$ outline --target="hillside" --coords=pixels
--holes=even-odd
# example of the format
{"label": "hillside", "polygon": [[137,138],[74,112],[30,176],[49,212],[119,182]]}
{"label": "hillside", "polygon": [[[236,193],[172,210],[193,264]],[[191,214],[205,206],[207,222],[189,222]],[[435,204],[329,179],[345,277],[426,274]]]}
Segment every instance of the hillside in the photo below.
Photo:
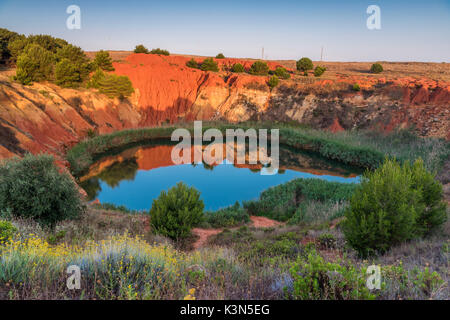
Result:
{"label": "hillside", "polygon": [[[15,70],[0,70],[0,159],[29,152],[37,153],[43,150],[60,156],[67,147],[80,140],[90,132],[104,133],[129,128],[143,127],[198,119],[209,120],[244,121],[249,120],[292,121],[323,129],[340,130],[356,128],[368,128],[389,131],[398,127],[414,127],[419,135],[450,138],[450,88],[448,64],[431,64],[413,63],[407,64],[383,63],[386,71],[379,76],[367,73],[369,63],[320,63],[329,69],[321,78],[315,78],[311,73],[309,77],[293,73],[290,80],[281,80],[279,85],[271,91],[267,84],[268,77],[223,71],[215,73],[186,67],[186,63],[191,57],[176,55],[166,56],[112,52],[116,74],[129,76],[136,91],[129,99],[111,99],[92,90],[84,89],[64,89],[50,83],[35,83],[31,86],[25,86],[12,82],[10,77]],[[247,69],[255,60],[235,59],[215,59],[223,70],[239,61]],[[272,70],[281,64],[292,68],[290,61],[268,61],[269,66]],[[360,84],[361,91],[351,90],[354,83]],[[196,57],[198,63],[204,58]]]}

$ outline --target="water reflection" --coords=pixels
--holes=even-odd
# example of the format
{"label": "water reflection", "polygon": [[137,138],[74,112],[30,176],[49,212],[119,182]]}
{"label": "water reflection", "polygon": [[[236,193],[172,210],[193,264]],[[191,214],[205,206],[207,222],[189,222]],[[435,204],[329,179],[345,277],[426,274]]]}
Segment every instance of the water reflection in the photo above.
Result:
{"label": "water reflection", "polygon": [[[271,186],[288,181],[297,177],[315,177],[329,180],[345,182],[357,182],[360,171],[310,154],[280,146],[280,163],[279,168],[274,175],[261,175],[261,170],[269,170],[259,161],[255,164],[238,164],[229,162],[230,146],[223,145],[224,150],[222,160],[218,159],[205,161],[188,165],[174,165],[171,159],[171,153],[174,145],[165,145],[152,145],[131,148],[115,155],[104,157],[91,166],[87,174],[80,178],[81,185],[87,193],[90,200],[98,199],[102,202],[110,202],[138,210],[148,209],[151,205],[152,199],[156,198],[162,190],[165,190],[181,181],[193,186],[200,190],[207,209],[216,209],[233,203],[237,200],[247,200],[257,197],[261,191]],[[246,160],[249,155],[247,151]]]}

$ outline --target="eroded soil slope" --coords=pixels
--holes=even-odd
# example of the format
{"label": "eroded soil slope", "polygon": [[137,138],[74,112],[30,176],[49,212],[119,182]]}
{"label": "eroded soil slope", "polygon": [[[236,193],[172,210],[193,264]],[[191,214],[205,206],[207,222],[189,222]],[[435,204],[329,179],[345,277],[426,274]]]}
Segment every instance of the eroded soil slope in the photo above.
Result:
{"label": "eroded soil slope", "polygon": [[[225,70],[238,61],[248,69],[253,61],[237,59],[223,59],[217,60],[222,72],[206,72],[186,67],[186,63],[191,57],[130,54],[122,61],[114,63],[115,73],[129,76],[136,91],[128,100],[110,99],[92,90],[82,89],[63,89],[50,83],[36,83],[31,86],[23,86],[11,81],[8,73],[0,71],[0,158],[22,155],[27,151],[35,153],[42,151],[53,153],[61,159],[65,149],[80,140],[90,132],[106,133],[127,128],[135,128],[198,119],[211,120],[243,121],[248,120],[293,121],[335,131],[354,128],[373,128],[388,130],[398,127],[414,126],[419,134],[426,136],[436,136],[450,138],[450,82],[426,78],[373,76],[362,72],[358,73],[327,72],[322,78],[293,74],[290,80],[281,80],[279,86],[271,90],[267,84],[268,77],[231,73]],[[361,91],[351,90],[354,83],[360,84]],[[269,62],[270,69],[275,69],[281,63]],[[196,58],[199,63],[203,58]]]}

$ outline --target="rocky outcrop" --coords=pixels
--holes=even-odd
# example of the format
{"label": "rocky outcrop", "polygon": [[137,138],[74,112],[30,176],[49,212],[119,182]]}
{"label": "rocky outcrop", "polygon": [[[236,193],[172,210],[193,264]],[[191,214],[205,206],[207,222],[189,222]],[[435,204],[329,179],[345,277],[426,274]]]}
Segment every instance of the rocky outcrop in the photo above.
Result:
{"label": "rocky outcrop", "polygon": [[[132,54],[125,61],[114,63],[115,73],[129,76],[136,91],[129,99],[109,99],[103,95],[87,89],[64,89],[49,83],[36,83],[29,87],[19,85],[0,73],[0,159],[31,152],[50,152],[62,159],[65,149],[92,132],[105,133],[124,129],[157,125],[197,119],[210,120],[244,121],[249,120],[290,121],[307,124],[313,127],[338,131],[355,128],[367,128],[389,130],[399,127],[415,127],[419,134],[450,138],[450,83],[425,79],[404,78],[386,79],[369,75],[358,77],[339,74],[329,76],[334,80],[318,80],[312,77],[296,76],[289,80],[284,80],[272,91],[267,85],[268,77],[232,73],[224,71],[218,73],[206,72],[186,67],[187,58],[182,56],[168,56]],[[218,59],[219,66],[226,69],[239,61],[248,69],[253,61],[234,59]],[[351,88],[354,83],[358,83],[362,91],[355,92]],[[272,61],[269,68],[273,69],[279,65]]]}

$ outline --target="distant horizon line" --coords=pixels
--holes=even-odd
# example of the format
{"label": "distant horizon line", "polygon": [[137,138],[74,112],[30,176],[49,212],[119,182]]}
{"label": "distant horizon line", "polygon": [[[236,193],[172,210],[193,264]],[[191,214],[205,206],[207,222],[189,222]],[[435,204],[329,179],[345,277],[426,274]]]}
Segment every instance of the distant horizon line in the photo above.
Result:
{"label": "distant horizon line", "polygon": [[[445,64],[450,63],[450,61],[429,61],[407,60],[351,60],[316,60],[312,59],[313,62],[343,63],[356,63],[366,62],[368,63],[373,62],[377,62],[384,63],[382,62],[393,63],[428,63]],[[234,57],[225,55],[225,58],[234,59],[260,60],[265,61],[297,61],[302,58],[294,59],[295,58],[289,59],[267,59],[247,57]],[[130,54],[134,53],[133,50],[115,49],[83,50],[84,52],[89,53],[93,53],[101,51],[101,50],[111,52],[129,52]],[[186,53],[177,53],[169,51],[171,55],[183,56],[204,57],[206,58],[209,57],[215,58],[215,56],[207,55],[196,54]]]}

